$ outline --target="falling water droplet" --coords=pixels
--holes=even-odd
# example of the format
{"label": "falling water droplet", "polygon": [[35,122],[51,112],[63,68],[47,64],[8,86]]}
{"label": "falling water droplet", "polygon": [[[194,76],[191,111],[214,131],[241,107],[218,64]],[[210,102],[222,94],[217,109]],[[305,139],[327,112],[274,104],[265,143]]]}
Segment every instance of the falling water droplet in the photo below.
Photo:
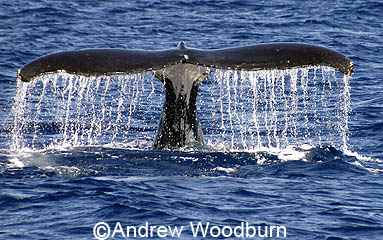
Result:
{"label": "falling water droplet", "polygon": [[[210,144],[232,150],[255,150],[265,148],[275,148],[282,149],[292,145],[297,146],[304,144],[317,145],[328,144],[343,149],[347,149],[348,131],[348,118],[350,111],[350,97],[349,76],[339,78],[333,69],[326,67],[314,67],[301,69],[254,71],[216,70],[209,78],[207,83],[200,86],[200,104],[198,108],[206,140]],[[61,145],[73,146],[136,143],[133,147],[142,148],[141,140],[146,141],[146,147],[150,147],[156,130],[164,98],[164,89],[160,81],[154,78],[152,73],[124,75],[88,77],[64,73],[45,75],[30,83],[19,82],[13,108],[14,117],[11,148],[15,150],[23,148],[43,149],[50,146]]]}

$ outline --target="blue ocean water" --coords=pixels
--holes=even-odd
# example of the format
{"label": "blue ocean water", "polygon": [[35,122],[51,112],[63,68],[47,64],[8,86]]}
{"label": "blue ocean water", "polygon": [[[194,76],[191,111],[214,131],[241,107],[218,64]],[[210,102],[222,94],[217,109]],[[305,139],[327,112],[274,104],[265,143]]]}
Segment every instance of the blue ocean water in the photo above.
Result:
{"label": "blue ocean water", "polygon": [[[174,238],[170,235],[145,234],[146,226],[184,227],[178,239],[242,238],[260,239],[383,239],[383,150],[383,115],[382,75],[383,33],[383,4],[379,1],[293,1],[277,0],[261,2],[247,1],[16,1],[0,3],[0,179],[0,239],[95,239],[95,232],[107,237],[107,228],[96,228],[97,222],[106,222],[110,228],[110,239],[127,239],[127,226],[142,227],[142,234],[135,237],[145,239]],[[331,88],[325,82],[320,82],[321,70],[315,75],[310,69],[308,85],[315,92],[307,93],[303,90],[295,97],[311,108],[318,107],[312,120],[306,108],[291,110],[285,121],[296,123],[300,137],[290,139],[286,145],[274,146],[283,136],[283,129],[277,128],[277,137],[260,126],[262,150],[257,149],[257,127],[247,115],[236,116],[240,109],[255,106],[248,102],[244,104],[244,92],[249,93],[253,86],[238,83],[241,98],[235,98],[235,88],[225,89],[219,79],[227,78],[211,77],[201,85],[198,104],[202,127],[209,144],[172,151],[158,151],[150,149],[160,117],[164,91],[160,82],[148,76],[136,76],[131,79],[112,79],[110,89],[103,97],[105,78],[99,91],[84,87],[96,100],[75,105],[65,105],[69,95],[79,102],[81,86],[71,94],[62,93],[70,86],[62,83],[66,79],[79,80],[72,76],[56,80],[65,87],[49,89],[56,75],[32,85],[17,84],[17,70],[32,59],[56,51],[90,48],[165,49],[175,47],[179,41],[185,41],[189,47],[211,49],[270,42],[301,42],[326,46],[347,55],[355,64],[355,74],[349,79],[350,111],[344,109],[345,88],[343,77],[337,73]],[[122,124],[108,125],[108,121],[95,121],[105,125],[102,132],[90,131],[93,125],[79,125],[86,118],[99,120],[104,108],[110,120]],[[239,230],[246,225],[261,227],[260,234],[241,235]],[[199,224],[212,227],[205,236],[191,227]],[[332,102],[338,110],[319,116]],[[74,110],[74,117],[65,122],[67,106]],[[285,226],[278,238],[270,226]],[[114,112],[122,98],[128,101],[119,112]],[[314,105],[308,96],[316,96],[323,104]],[[269,115],[262,123],[279,124]],[[266,112],[267,106],[260,102],[258,112]],[[28,89],[26,98],[21,97],[23,87]],[[268,104],[272,94],[262,98]],[[22,126],[20,132],[15,133],[15,126]],[[118,90],[128,85],[126,93]],[[17,115],[19,110],[25,110],[24,115]],[[237,234],[229,234],[237,226]],[[25,104],[19,99],[29,99]],[[313,74],[318,78],[315,85]]]}

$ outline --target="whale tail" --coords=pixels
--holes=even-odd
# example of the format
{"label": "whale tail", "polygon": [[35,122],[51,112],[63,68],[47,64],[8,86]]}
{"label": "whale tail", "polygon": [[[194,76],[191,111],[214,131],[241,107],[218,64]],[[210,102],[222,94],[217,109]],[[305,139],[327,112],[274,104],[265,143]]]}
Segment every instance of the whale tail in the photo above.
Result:
{"label": "whale tail", "polygon": [[167,50],[153,51],[117,49],[87,49],[75,51],[67,51],[50,54],[31,61],[18,71],[18,78],[23,81],[28,82],[39,76],[49,73],[64,72],[88,76],[101,75],[128,74],[148,71],[152,71],[157,78],[163,82],[166,89],[166,97],[153,148],[158,149],[176,148],[195,142],[203,144],[204,140],[196,108],[196,102],[198,87],[209,74],[212,69],[257,70],[284,69],[312,66],[330,66],[347,75],[352,75],[354,65],[347,57],[336,51],[320,46],[297,43],[281,43],[263,44],[212,50],[203,50],[187,48],[182,41],[177,48]]}
{"label": "whale tail", "polygon": [[179,147],[196,142],[203,144],[204,140],[202,131],[198,117],[196,106],[198,87],[211,71],[206,67],[180,63],[155,71],[155,76],[163,82],[166,89],[166,96],[158,130],[154,142],[154,148],[158,149]]}

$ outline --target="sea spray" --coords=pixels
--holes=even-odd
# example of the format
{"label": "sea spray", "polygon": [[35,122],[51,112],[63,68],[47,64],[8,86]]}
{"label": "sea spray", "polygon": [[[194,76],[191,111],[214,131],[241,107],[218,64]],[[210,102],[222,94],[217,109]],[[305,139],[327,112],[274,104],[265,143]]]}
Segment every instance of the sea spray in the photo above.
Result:
{"label": "sea spray", "polygon": [[[251,71],[245,72],[229,70],[217,70],[208,89],[212,100],[209,110],[214,117],[211,122],[216,126],[212,134],[214,138],[207,137],[212,145],[224,145],[236,150],[254,150],[264,148],[273,148],[282,149],[292,145],[299,146],[303,144],[316,145],[332,145],[341,149],[347,148],[348,132],[348,116],[350,112],[349,76],[340,77],[331,67],[309,67],[299,69],[283,70]],[[236,96],[236,92],[240,92],[240,99],[233,105],[233,96]],[[237,81],[234,76],[241,76]],[[241,116],[236,119],[232,116]]]}
{"label": "sea spray", "polygon": [[[307,67],[302,69],[251,71],[217,70],[200,86],[198,111],[208,144],[230,150],[282,149],[291,146],[299,146],[303,144],[316,145],[331,145],[341,149],[347,148],[348,132],[348,117],[350,110],[349,76],[340,77],[331,67]],[[30,83],[18,82],[18,88],[13,107],[14,118],[11,148],[15,150],[26,147],[34,149],[43,149],[50,146],[74,146],[135,143],[134,148],[149,148],[154,137],[164,100],[164,89],[162,83],[150,73],[124,75],[89,77],[63,73],[45,75]]]}
{"label": "sea spray", "polygon": [[[160,111],[162,103],[152,104],[152,98],[155,86],[161,92],[161,84],[158,80],[154,80],[151,74],[118,75],[110,77],[87,77],[64,73],[45,75],[30,83],[18,82],[18,88],[13,107],[14,121],[12,135],[11,149],[15,150],[23,148],[42,149],[54,145],[63,145],[74,146],[121,143],[132,139],[129,135],[131,128],[135,129],[139,128],[143,130],[136,138],[145,137],[146,127],[155,128],[157,123],[147,126],[147,113],[156,108]],[[149,84],[150,87],[142,86]],[[157,94],[161,97],[164,94]]]}

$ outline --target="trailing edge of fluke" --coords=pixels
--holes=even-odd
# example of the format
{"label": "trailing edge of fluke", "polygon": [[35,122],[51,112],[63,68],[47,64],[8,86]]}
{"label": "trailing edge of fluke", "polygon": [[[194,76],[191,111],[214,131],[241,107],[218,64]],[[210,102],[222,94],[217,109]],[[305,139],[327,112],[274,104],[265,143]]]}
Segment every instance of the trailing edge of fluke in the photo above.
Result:
{"label": "trailing edge of fluke", "polygon": [[310,66],[330,66],[347,75],[351,75],[353,71],[353,63],[344,55],[336,51],[320,46],[297,43],[272,43],[212,50],[188,49],[182,41],[177,48],[155,51],[116,49],[89,49],[74,51],[67,51],[50,54],[36,59],[26,64],[18,73],[18,78],[23,81],[30,82],[35,78],[48,73],[65,72],[80,75],[91,76],[121,74],[127,74],[150,71],[165,84],[166,92],[165,102],[156,136],[153,145],[154,149],[169,149],[178,148],[190,144],[204,144],[204,139],[196,107],[196,102],[198,87],[209,74],[211,68],[220,69],[247,70],[247,71],[296,68]]}
{"label": "trailing edge of fluke", "polygon": [[321,46],[298,43],[274,43],[245,46],[212,50],[204,50],[187,48],[182,41],[177,48],[166,50],[151,51],[143,50],[113,49],[88,49],[73,51],[67,51],[59,52],[43,56],[31,61],[18,71],[18,79],[27,82],[31,81],[36,77],[49,73],[53,73],[61,71],[81,75],[100,75],[125,74],[157,70],[180,63],[186,63],[220,69],[249,70],[280,69],[285,69],[309,66],[329,66],[334,68],[345,74],[351,75],[353,71],[353,63],[344,55],[336,51]]}

